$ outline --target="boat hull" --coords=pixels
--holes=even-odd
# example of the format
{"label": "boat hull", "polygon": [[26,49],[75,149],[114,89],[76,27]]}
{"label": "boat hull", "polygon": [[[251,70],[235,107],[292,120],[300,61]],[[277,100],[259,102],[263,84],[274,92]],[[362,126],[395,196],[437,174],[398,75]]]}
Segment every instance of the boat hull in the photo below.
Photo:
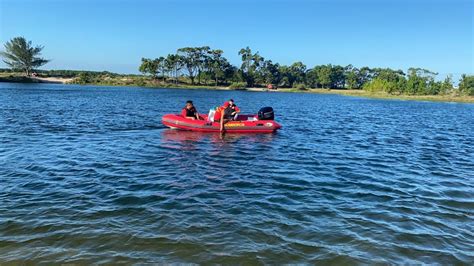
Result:
{"label": "boat hull", "polygon": [[[239,115],[239,119],[235,121],[229,121],[224,126],[225,132],[232,133],[271,133],[281,128],[279,124],[273,120],[260,120],[252,121],[248,120],[249,117],[253,117],[253,115]],[[203,115],[201,116],[203,120],[195,120],[187,119],[177,114],[168,114],[162,117],[162,123],[169,128],[175,129],[205,132],[220,132],[220,126],[219,122],[211,122],[207,121],[207,116]]]}

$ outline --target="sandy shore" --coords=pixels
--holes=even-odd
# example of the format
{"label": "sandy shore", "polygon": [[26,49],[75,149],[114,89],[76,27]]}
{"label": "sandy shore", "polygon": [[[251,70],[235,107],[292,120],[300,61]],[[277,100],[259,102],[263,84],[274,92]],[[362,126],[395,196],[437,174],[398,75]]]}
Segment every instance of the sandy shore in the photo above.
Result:
{"label": "sandy shore", "polygon": [[75,79],[73,78],[67,78],[49,77],[31,77],[31,79],[36,80],[39,82],[46,83],[53,83],[64,84],[72,82]]}

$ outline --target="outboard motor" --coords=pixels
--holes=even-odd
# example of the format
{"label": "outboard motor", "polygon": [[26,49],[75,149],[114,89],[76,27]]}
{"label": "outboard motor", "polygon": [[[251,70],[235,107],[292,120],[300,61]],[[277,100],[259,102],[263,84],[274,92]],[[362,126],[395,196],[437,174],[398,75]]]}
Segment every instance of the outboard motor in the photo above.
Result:
{"label": "outboard motor", "polygon": [[272,107],[264,107],[260,109],[258,113],[258,119],[261,120],[274,120],[274,112]]}

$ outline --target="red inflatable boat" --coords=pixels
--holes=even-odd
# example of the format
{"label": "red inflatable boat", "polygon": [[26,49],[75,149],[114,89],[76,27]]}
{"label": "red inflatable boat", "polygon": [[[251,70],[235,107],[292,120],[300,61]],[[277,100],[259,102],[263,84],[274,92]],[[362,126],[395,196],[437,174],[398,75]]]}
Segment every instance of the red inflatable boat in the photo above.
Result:
{"label": "red inflatable boat", "polygon": [[[281,128],[279,124],[273,120],[260,120],[257,115],[241,115],[239,114],[236,120],[227,122],[224,126],[225,133],[271,133]],[[193,120],[185,118],[179,114],[168,114],[163,116],[162,121],[164,125],[170,128],[175,129],[187,130],[205,132],[220,132],[220,123],[218,122],[209,121],[207,115],[200,115],[203,120]]]}

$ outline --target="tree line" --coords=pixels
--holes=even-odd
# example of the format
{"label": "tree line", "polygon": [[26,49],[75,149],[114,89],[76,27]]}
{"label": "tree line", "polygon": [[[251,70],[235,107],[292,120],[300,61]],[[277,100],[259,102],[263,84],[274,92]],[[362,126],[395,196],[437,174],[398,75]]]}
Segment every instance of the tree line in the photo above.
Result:
{"label": "tree line", "polygon": [[373,68],[365,67],[357,68],[352,65],[344,66],[328,64],[309,68],[303,63],[299,61],[289,65],[281,65],[265,58],[257,52],[253,52],[250,47],[242,48],[238,53],[242,59],[240,67],[233,66],[223,55],[223,51],[219,49],[215,50],[206,45],[201,47],[186,47],[177,49],[176,53],[154,59],[142,58],[139,70],[143,74],[148,75],[155,79],[161,79],[166,82],[178,83],[181,78],[189,79],[190,85],[228,85],[234,83],[242,83],[248,87],[265,87],[269,85],[275,87],[304,89],[309,88],[344,89],[363,89],[374,92],[380,91],[392,94],[431,95],[454,93],[469,95],[474,95],[474,75],[462,75],[458,91],[454,88],[452,77],[448,76],[442,81],[436,81],[437,73],[421,68],[410,68],[407,73],[401,70],[395,70],[388,68]]}
{"label": "tree line", "polygon": [[165,57],[161,57],[153,59],[143,58],[138,71],[149,75],[156,79],[160,78],[164,81],[178,83],[179,77],[184,73],[192,85],[198,84],[202,84],[203,80],[207,85],[211,79],[216,86],[231,81],[235,81],[234,76],[237,72],[237,68],[231,65],[227,59],[223,55],[223,51],[218,49],[214,50],[207,46],[201,47],[187,47],[178,49],[175,54],[169,54]]}
{"label": "tree line", "polygon": [[[208,46],[179,48],[175,53],[153,59],[142,58],[139,71],[155,80],[161,80],[167,84],[189,83],[193,85],[230,85],[234,87],[264,87],[269,85],[276,87],[305,89],[310,88],[345,89],[363,89],[373,92],[383,92],[393,94],[426,95],[451,94],[474,95],[474,75],[462,75],[458,88],[454,89],[452,77],[448,76],[442,81],[436,81],[437,73],[421,68],[410,68],[407,72],[385,68],[355,67],[351,65],[345,66],[327,64],[309,68],[303,63],[298,61],[290,65],[281,65],[263,57],[259,52],[254,52],[248,47],[240,49],[238,53],[241,58],[241,66],[237,67],[231,64],[224,56],[221,49],[212,49]],[[82,84],[95,83],[107,82],[119,75],[108,72],[79,71],[61,70],[42,71],[37,69],[50,61],[41,57],[42,46],[33,46],[32,42],[22,37],[16,37],[5,43],[0,55],[6,64],[13,70],[21,70],[28,76],[34,71],[55,76],[77,77],[77,82]],[[139,80],[142,84],[146,84],[144,80]]]}

